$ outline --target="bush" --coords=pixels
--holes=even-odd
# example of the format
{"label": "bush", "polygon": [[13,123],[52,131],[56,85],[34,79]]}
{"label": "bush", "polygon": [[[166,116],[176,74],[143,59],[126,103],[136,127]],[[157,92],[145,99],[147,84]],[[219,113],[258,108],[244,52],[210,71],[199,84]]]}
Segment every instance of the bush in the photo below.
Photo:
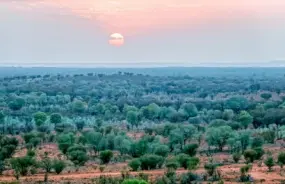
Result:
{"label": "bush", "polygon": [[169,154],[170,150],[168,146],[164,145],[160,145],[156,147],[154,151],[154,154],[164,157],[165,157]]}
{"label": "bush", "polygon": [[272,156],[270,156],[264,161],[266,162],[264,162],[267,167],[268,167],[268,171],[270,172],[271,171],[273,166],[275,165],[274,160]]}
{"label": "bush", "polygon": [[191,170],[195,170],[198,166],[200,161],[198,157],[191,157],[188,162],[188,169]]}
{"label": "bush", "polygon": [[207,172],[209,176],[213,176],[215,173],[217,166],[217,164],[210,162],[208,164],[207,162],[204,166],[204,167]]}
{"label": "bush", "polygon": [[198,178],[199,177],[195,174],[190,172],[186,173],[181,175],[181,179],[180,183],[183,184],[191,184],[192,182],[197,180]]}
{"label": "bush", "polygon": [[147,182],[143,180],[133,179],[126,179],[128,180],[124,180],[122,184],[149,184]]}
{"label": "bush", "polygon": [[177,157],[176,157],[178,162],[181,168],[182,166],[185,170],[186,169],[188,168],[188,164],[190,160],[191,156],[190,158],[188,155],[182,153],[182,154],[177,155]]}
{"label": "bush", "polygon": [[241,157],[241,154],[239,153],[234,153],[232,156],[235,163],[238,163]]}
{"label": "bush", "polygon": [[113,152],[109,150],[105,150],[105,151],[100,152],[100,156],[99,156],[102,163],[104,164],[108,164],[113,156]]}
{"label": "bush", "polygon": [[255,160],[257,156],[257,152],[255,150],[249,149],[247,150],[245,150],[244,155],[244,157],[248,164],[249,163],[255,162],[253,161]]}
{"label": "bush", "polygon": [[177,170],[179,166],[179,163],[174,160],[169,160],[171,161],[167,161],[165,165],[166,165],[166,168],[170,169]]}
{"label": "bush", "polygon": [[66,166],[65,162],[64,161],[55,159],[54,161],[53,159],[53,162],[52,167],[56,173],[56,174],[60,174],[64,169]]}
{"label": "bush", "polygon": [[100,165],[99,168],[100,172],[103,172],[105,170],[105,166],[104,165]]}
{"label": "bush", "polygon": [[279,164],[282,169],[283,167],[283,166],[285,163],[285,152],[280,152],[278,155],[278,164]]}
{"label": "bush", "polygon": [[260,160],[264,154],[265,153],[262,147],[257,147],[253,149],[256,153],[256,157],[255,158],[256,160]]}
{"label": "bush", "polygon": [[185,146],[183,151],[186,155],[187,154],[192,157],[193,156],[195,156],[197,152],[198,146],[198,144],[189,144]]}
{"label": "bush", "polygon": [[128,165],[129,165],[129,168],[130,166],[133,171],[138,171],[141,166],[141,162],[140,159],[134,159],[130,161]]}
{"label": "bush", "polygon": [[141,169],[144,170],[148,170],[160,168],[162,167],[164,160],[165,159],[161,156],[155,155],[144,155],[140,158],[141,164]]}

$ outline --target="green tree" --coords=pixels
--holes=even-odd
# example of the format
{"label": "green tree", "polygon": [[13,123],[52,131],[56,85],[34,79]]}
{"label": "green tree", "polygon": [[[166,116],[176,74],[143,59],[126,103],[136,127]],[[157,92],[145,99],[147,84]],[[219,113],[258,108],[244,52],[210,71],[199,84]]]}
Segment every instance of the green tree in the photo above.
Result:
{"label": "green tree", "polygon": [[56,173],[56,174],[60,174],[65,168],[66,167],[66,163],[62,160],[54,159],[52,165],[52,167]]}
{"label": "green tree", "polygon": [[121,183],[124,184],[147,184],[149,183],[143,180],[133,179],[128,179],[126,180],[125,180]]}
{"label": "green tree", "polygon": [[269,100],[272,96],[272,94],[270,93],[263,93],[259,96],[265,100]]}
{"label": "green tree", "polygon": [[187,103],[183,104],[181,108],[182,108],[187,115],[187,117],[193,117],[197,116],[198,112],[197,108],[194,104],[190,103]]}
{"label": "green tree", "polygon": [[34,166],[35,166],[36,162],[33,157],[25,156],[24,157],[20,157],[12,158],[10,161],[11,166],[14,171],[14,174],[17,180],[18,180],[21,175],[24,176],[26,176],[27,175],[30,168]]}
{"label": "green tree", "polygon": [[283,168],[283,167],[285,163],[285,152],[280,152],[278,155],[278,161],[277,161],[281,168]]}
{"label": "green tree", "polygon": [[59,149],[65,154],[67,153],[67,151],[69,148],[70,147],[74,144],[75,140],[74,134],[73,133],[69,133],[67,134],[60,134],[57,139]]}
{"label": "green tree", "polygon": [[104,150],[106,151],[101,151],[100,154],[100,159],[103,164],[108,164],[112,158],[113,156],[113,152],[109,150]]}
{"label": "green tree", "polygon": [[44,182],[48,182],[48,174],[51,172],[52,168],[52,160],[48,157],[47,153],[44,158],[41,160],[40,165],[41,168],[44,169],[45,173],[44,180]]}
{"label": "green tree", "polygon": [[84,102],[80,100],[74,100],[72,103],[72,111],[76,113],[81,113],[85,112],[85,111],[87,108],[87,104]]}
{"label": "green tree", "polygon": [[60,114],[58,113],[55,113],[51,114],[50,118],[50,122],[54,124],[57,124],[62,123],[62,118]]}
{"label": "green tree", "polygon": [[47,118],[47,117],[46,113],[42,112],[38,112],[34,114],[34,120],[36,124],[38,127],[42,125],[46,122]]}
{"label": "green tree", "polygon": [[233,159],[235,163],[238,163],[241,157],[241,154],[239,153],[234,153],[232,156]]}
{"label": "green tree", "polygon": [[218,147],[219,150],[222,151],[228,140],[233,135],[233,131],[232,131],[231,127],[227,126],[223,126],[219,127],[209,128],[206,133],[206,140],[208,143],[210,145]]}
{"label": "green tree", "polygon": [[264,163],[268,168],[269,173],[271,170],[272,172],[272,168],[275,164],[274,160],[272,156],[271,156],[267,157],[267,158],[264,162]]}
{"label": "green tree", "polygon": [[249,150],[245,150],[243,154],[245,159],[247,162],[247,163],[251,163],[254,162],[255,158],[256,160],[257,155],[256,151],[251,149],[247,149]]}
{"label": "green tree", "polygon": [[100,141],[102,140],[103,135],[101,133],[97,132],[90,131],[86,133],[85,132],[84,136],[86,140],[89,147],[92,148],[95,154],[98,152],[99,148]]}
{"label": "green tree", "polygon": [[144,170],[158,169],[161,168],[164,162],[164,158],[160,156],[156,155],[146,154],[148,155],[144,155],[140,158],[141,164],[141,169]]}
{"label": "green tree", "polygon": [[128,111],[127,114],[126,118],[128,122],[132,127],[132,129],[135,125],[137,128],[139,124],[138,117],[138,113],[134,111]]}
{"label": "green tree", "polygon": [[199,148],[198,144],[189,144],[185,146],[183,150],[184,153],[187,154],[192,157],[193,156],[195,156],[197,152],[198,146]]}
{"label": "green tree", "polygon": [[251,124],[253,123],[253,117],[246,111],[241,111],[237,118],[240,123],[241,123],[244,128],[246,128]]}
{"label": "green tree", "polygon": [[83,146],[79,145],[75,145],[70,147],[69,147],[67,152],[68,158],[68,159],[72,161],[76,167],[81,166],[83,166],[88,159],[89,159],[87,153],[86,149]]}
{"label": "green tree", "polygon": [[189,170],[193,170],[197,169],[198,165],[199,165],[200,161],[198,157],[191,157],[188,162],[188,168]]}
{"label": "green tree", "polygon": [[141,166],[141,162],[140,159],[136,158],[138,159],[134,159],[132,160],[128,163],[129,167],[132,167],[130,168],[134,171],[138,171]]}
{"label": "green tree", "polygon": [[15,98],[11,101],[10,101],[8,105],[11,110],[16,111],[21,110],[25,104],[25,100],[23,98],[19,97],[13,97]]}
{"label": "green tree", "polygon": [[167,157],[170,151],[169,147],[165,145],[159,145],[157,146],[156,146],[154,150],[154,154],[164,157]]}

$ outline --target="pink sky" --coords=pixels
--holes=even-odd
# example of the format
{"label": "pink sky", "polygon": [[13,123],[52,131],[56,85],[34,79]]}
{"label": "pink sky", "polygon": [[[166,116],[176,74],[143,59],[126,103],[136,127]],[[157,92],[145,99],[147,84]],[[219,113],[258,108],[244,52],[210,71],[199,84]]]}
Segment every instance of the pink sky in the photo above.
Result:
{"label": "pink sky", "polygon": [[198,24],[205,24],[226,21],[233,21],[249,17],[253,17],[256,19],[265,19],[274,16],[280,17],[280,13],[284,19],[283,9],[285,9],[285,0],[197,0],[31,0],[15,1],[13,2],[6,0],[9,4],[9,8],[17,8],[17,10],[49,12],[61,13],[62,15],[70,14],[99,22],[103,29],[105,29],[108,33],[117,32],[121,32],[127,34],[168,28],[172,29],[179,28],[190,25],[194,26]]}

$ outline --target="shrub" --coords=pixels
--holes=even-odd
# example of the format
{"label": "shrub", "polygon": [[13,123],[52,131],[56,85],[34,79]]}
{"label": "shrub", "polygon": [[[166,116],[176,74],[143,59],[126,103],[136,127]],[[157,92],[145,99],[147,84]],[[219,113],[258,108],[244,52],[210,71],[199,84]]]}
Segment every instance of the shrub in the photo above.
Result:
{"label": "shrub", "polygon": [[194,182],[192,181],[196,181],[198,177],[196,174],[189,172],[181,175],[181,179],[180,183],[183,184],[190,184]]}
{"label": "shrub", "polygon": [[251,149],[247,149],[249,150],[245,150],[244,155],[244,157],[247,162],[247,163],[251,163],[254,162],[255,158],[256,160],[257,155],[256,151]]}
{"label": "shrub", "polygon": [[113,152],[109,150],[105,150],[105,151],[100,152],[100,156],[99,156],[102,163],[105,164],[109,163],[111,159],[113,156]]}
{"label": "shrub", "polygon": [[160,145],[156,147],[154,151],[154,154],[164,157],[166,157],[169,153],[170,151],[168,146],[164,145]]}
{"label": "shrub", "polygon": [[187,154],[192,157],[193,156],[195,156],[197,152],[198,146],[198,144],[189,144],[185,146],[183,151],[184,151],[185,154]]}
{"label": "shrub", "polygon": [[159,168],[161,168],[163,164],[164,160],[165,159],[161,156],[155,155],[144,155],[140,158],[141,164],[141,169],[144,170],[149,170]]}
{"label": "shrub", "polygon": [[279,164],[282,169],[283,167],[283,166],[285,163],[285,152],[280,152],[278,155],[278,164]]}
{"label": "shrub", "polygon": [[274,160],[272,156],[270,156],[264,161],[266,162],[264,162],[267,167],[268,167],[268,171],[270,172],[271,171],[273,166],[275,165]]}
{"label": "shrub", "polygon": [[124,180],[122,184],[149,184],[147,182],[143,180],[133,179],[126,179],[128,180]]}
{"label": "shrub", "polygon": [[265,153],[262,147],[257,147],[253,149],[256,153],[256,157],[255,158],[256,160],[260,160],[264,154]]}
{"label": "shrub", "polygon": [[170,171],[170,169],[177,170],[179,166],[179,163],[177,161],[173,160],[169,161],[167,161],[165,165],[166,165],[166,166]]}
{"label": "shrub", "polygon": [[188,165],[190,158],[188,155],[182,153],[182,154],[177,155],[177,157],[176,157],[178,162],[181,168],[182,167],[185,169],[189,168],[188,167]]}
{"label": "shrub", "polygon": [[141,166],[141,162],[140,159],[134,159],[130,161],[128,165],[129,165],[129,168],[130,166],[133,171],[138,171]]}
{"label": "shrub", "polygon": [[239,153],[234,153],[232,156],[235,163],[238,163],[241,157],[241,154]]}
{"label": "shrub", "polygon": [[56,174],[60,174],[64,169],[66,166],[65,162],[64,161],[55,159],[54,161],[53,159],[53,162],[52,167],[56,173]]}
{"label": "shrub", "polygon": [[189,170],[193,170],[197,168],[199,164],[200,161],[198,157],[191,157],[188,162],[188,168]]}
{"label": "shrub", "polygon": [[103,172],[105,170],[105,166],[104,165],[100,165],[99,168],[100,172]]}
{"label": "shrub", "polygon": [[206,163],[204,166],[204,167],[207,172],[209,176],[213,176],[215,174],[217,166],[218,165],[212,162],[208,162],[210,163]]}

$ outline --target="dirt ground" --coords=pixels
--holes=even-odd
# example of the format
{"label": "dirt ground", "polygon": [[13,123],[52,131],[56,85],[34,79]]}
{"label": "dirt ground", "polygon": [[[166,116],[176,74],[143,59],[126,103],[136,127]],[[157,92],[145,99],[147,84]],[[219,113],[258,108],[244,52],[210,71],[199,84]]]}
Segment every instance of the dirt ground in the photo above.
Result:
{"label": "dirt ground", "polygon": [[[63,173],[59,175],[53,173],[49,175],[49,181],[52,183],[85,183],[83,184],[93,183],[92,180],[103,175],[105,176],[118,177],[122,176],[120,171],[127,169],[127,163],[120,163],[110,164],[106,166],[104,172],[99,172],[99,165],[94,162],[89,162],[83,167],[82,167],[77,171],[71,167],[67,167]],[[225,183],[236,183],[240,175],[240,168],[245,165],[244,160],[242,160],[237,164],[233,164],[230,154],[226,153],[218,153],[212,156],[214,161],[225,164],[217,168],[220,173],[222,178]],[[254,183],[279,184],[285,182],[285,169],[281,170],[279,166],[275,166],[272,172],[268,172],[267,166],[261,165],[257,164],[259,163],[254,163],[252,169],[249,173],[254,180]],[[45,152],[49,152],[52,158],[58,157],[57,158],[65,159],[62,155],[55,144],[50,144],[48,145],[43,145],[37,152],[37,158],[41,158]],[[30,176],[20,177],[20,183],[35,183],[44,180],[44,174],[41,170],[38,174]],[[161,176],[166,172],[163,168],[159,170],[155,170],[136,172],[130,172],[130,175],[134,176],[143,173],[149,175],[150,178],[155,178]],[[0,176],[0,182],[11,182],[16,181],[12,171],[5,171],[3,176]],[[200,161],[200,167],[195,172],[199,174],[207,173],[206,172],[203,167],[204,163],[208,161],[209,158],[205,155],[199,155]],[[264,150],[272,152],[274,157],[277,157],[278,152],[285,151],[285,149],[279,146],[274,146],[266,146]],[[15,156],[24,156],[27,151],[25,149],[21,149],[16,152]],[[178,175],[189,171],[182,169],[178,169],[177,172]]]}

